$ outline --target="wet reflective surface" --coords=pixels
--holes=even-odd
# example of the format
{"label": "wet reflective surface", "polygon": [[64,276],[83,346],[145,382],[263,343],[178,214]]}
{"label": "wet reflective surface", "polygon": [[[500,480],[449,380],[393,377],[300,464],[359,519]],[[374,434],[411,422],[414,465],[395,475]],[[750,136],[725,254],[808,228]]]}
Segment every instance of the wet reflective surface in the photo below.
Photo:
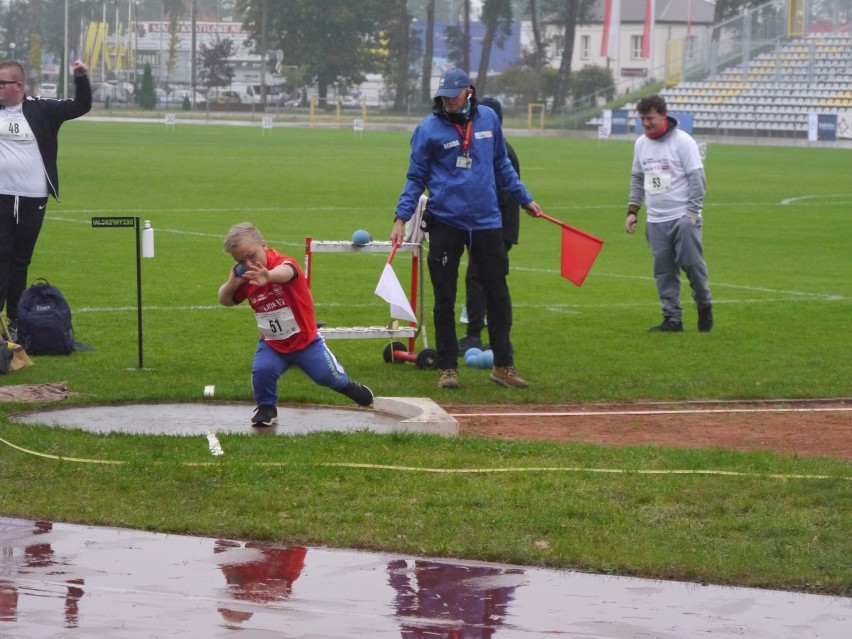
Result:
{"label": "wet reflective surface", "polygon": [[158,534],[123,529],[88,527],[0,518],[0,638],[128,638],[171,637],[310,638],[495,639],[549,637],[590,639],[728,637],[767,639],[847,639],[852,628],[852,599],[674,583],[482,563]]}

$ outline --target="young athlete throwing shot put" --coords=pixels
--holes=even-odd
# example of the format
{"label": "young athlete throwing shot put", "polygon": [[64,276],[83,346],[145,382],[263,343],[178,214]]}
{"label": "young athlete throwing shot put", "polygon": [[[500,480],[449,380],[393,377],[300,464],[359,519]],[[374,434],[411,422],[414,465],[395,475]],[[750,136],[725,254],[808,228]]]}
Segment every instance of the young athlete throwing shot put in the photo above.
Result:
{"label": "young athlete throwing shot put", "polygon": [[343,394],[362,406],[371,406],[375,397],[369,388],[349,378],[318,332],[312,298],[303,272],[295,260],[268,247],[259,230],[250,223],[241,223],[231,228],[223,244],[224,251],[230,254],[237,263],[229,272],[228,280],[218,290],[218,301],[225,306],[233,306],[247,299],[255,314],[260,335],[252,366],[252,387],[257,406],[251,421],[253,426],[270,426],[277,422],[277,381],[292,365],[302,369],[314,382]]}

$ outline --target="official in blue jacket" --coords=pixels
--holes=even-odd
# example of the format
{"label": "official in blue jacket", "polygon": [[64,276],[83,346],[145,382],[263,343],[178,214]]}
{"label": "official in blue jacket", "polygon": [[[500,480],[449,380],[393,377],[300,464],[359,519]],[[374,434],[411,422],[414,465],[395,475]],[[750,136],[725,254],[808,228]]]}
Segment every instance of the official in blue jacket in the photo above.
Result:
{"label": "official in blue jacket", "polygon": [[58,131],[65,121],[81,117],[91,109],[92,94],[85,64],[80,59],[73,63],[74,79],[76,93],[74,99],[62,100],[30,97],[25,94],[25,70],[18,61],[9,60],[0,62],[0,313],[5,304],[11,340],[16,338],[18,302],[26,286],[28,269],[44,219],[49,195],[59,200],[59,178],[57,166]]}
{"label": "official in blue jacket", "polygon": [[413,215],[421,195],[428,190],[428,208],[424,217],[429,233],[429,252],[427,260],[434,293],[433,319],[436,339],[437,365],[440,370],[439,388],[458,388],[458,345],[455,327],[455,308],[460,260],[466,246],[470,258],[479,264],[486,301],[489,339],[494,358],[490,379],[500,385],[522,388],[529,385],[515,370],[510,338],[511,322],[511,303],[507,286],[508,260],[502,232],[502,218],[498,204],[497,189],[509,193],[531,216],[538,217],[542,212],[518,176],[509,159],[499,119],[493,109],[477,106],[474,88],[467,74],[459,69],[451,69],[442,75],[434,101],[432,114],[421,121],[412,135],[410,162],[406,183],[397,206],[391,241],[402,244],[405,224]]}

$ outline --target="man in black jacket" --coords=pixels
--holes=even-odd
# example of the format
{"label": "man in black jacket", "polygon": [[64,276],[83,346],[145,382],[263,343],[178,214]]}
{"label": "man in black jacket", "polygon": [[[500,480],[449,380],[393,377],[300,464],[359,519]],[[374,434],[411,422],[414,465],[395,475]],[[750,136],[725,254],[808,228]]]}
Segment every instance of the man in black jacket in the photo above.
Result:
{"label": "man in black jacket", "polygon": [[[486,319],[486,309],[485,296],[476,262],[470,258],[465,278],[467,326],[466,335],[459,340],[459,354],[463,355],[470,348],[484,348],[481,335]],[[520,207],[509,194],[498,189],[498,204],[502,217],[502,237],[507,252],[518,243],[520,219]],[[485,96],[479,101],[479,105],[488,107],[495,111],[502,125],[502,104],[495,97]],[[519,160],[516,153],[510,144],[506,142],[507,155],[516,172],[520,176]],[[509,323],[511,327],[511,301],[509,307]]]}
{"label": "man in black jacket", "polygon": [[59,188],[57,161],[59,127],[66,121],[80,117],[91,110],[92,94],[85,63],[78,60],[73,63],[76,98],[65,100],[35,98],[25,95],[25,70],[18,61],[0,61],[0,313],[5,305],[12,340],[16,338],[18,302],[26,286],[28,269],[44,219],[48,197],[52,195],[58,202]]}

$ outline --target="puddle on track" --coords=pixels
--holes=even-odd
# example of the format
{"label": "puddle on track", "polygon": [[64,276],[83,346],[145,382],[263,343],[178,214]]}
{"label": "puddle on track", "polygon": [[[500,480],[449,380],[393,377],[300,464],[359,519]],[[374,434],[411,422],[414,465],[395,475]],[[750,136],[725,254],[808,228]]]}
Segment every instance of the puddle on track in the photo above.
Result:
{"label": "puddle on track", "polygon": [[131,530],[0,518],[0,636],[21,639],[69,638],[223,637],[238,633],[242,639],[302,638],[323,639],[369,638],[524,639],[545,636],[590,639],[681,639],[704,636],[762,639],[846,639],[852,626],[852,599],[774,591],[696,585],[475,562],[160,534]]}

